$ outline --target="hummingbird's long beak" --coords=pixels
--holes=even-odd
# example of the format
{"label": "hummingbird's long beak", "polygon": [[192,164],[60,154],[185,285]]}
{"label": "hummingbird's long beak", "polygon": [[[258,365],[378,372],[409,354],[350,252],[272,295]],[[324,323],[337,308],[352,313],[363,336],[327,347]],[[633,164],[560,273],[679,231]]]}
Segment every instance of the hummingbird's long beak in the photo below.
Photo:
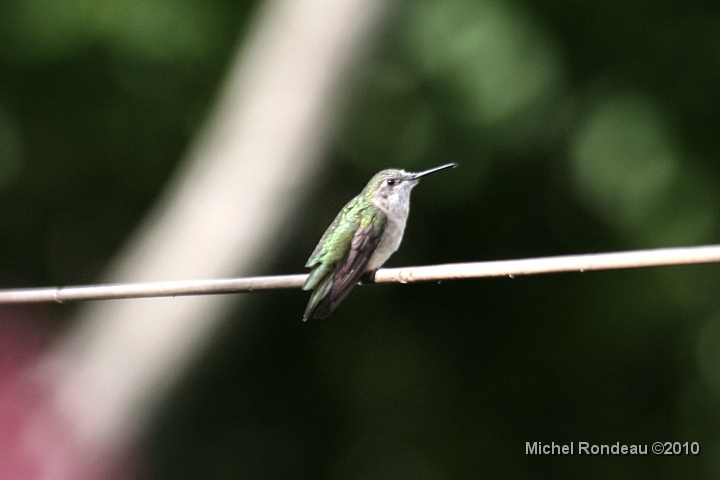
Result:
{"label": "hummingbird's long beak", "polygon": [[432,168],[428,170],[413,174],[412,180],[415,180],[435,172],[449,168],[454,168],[458,165],[455,163],[451,163],[443,165],[433,168]]}

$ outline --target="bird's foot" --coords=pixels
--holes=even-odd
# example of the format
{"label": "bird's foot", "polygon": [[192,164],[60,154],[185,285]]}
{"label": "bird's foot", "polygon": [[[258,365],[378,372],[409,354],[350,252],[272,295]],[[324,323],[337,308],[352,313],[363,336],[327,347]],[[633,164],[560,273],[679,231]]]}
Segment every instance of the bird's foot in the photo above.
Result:
{"label": "bird's foot", "polygon": [[376,283],[375,279],[375,275],[377,270],[370,270],[372,271],[365,272],[360,278],[359,284],[363,285],[367,285],[374,284]]}

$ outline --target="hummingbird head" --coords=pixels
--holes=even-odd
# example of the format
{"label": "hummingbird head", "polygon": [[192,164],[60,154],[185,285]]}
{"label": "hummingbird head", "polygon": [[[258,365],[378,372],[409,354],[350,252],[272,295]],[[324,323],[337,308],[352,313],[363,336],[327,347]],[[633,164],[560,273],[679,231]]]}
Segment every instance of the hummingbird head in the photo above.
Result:
{"label": "hummingbird head", "polygon": [[391,169],[383,170],[374,175],[363,191],[363,195],[386,213],[395,208],[408,208],[411,189],[418,183],[420,178],[429,174],[448,168],[454,168],[457,164],[451,163],[424,171],[415,173],[397,169]]}

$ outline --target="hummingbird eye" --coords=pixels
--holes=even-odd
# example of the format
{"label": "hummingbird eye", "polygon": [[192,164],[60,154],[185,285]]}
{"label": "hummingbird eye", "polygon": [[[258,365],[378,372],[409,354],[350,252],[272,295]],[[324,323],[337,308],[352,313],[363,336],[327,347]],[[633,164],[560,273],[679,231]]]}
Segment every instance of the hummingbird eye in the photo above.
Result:
{"label": "hummingbird eye", "polygon": [[394,184],[398,183],[398,180],[392,178],[387,180],[387,184],[391,186],[396,185]]}

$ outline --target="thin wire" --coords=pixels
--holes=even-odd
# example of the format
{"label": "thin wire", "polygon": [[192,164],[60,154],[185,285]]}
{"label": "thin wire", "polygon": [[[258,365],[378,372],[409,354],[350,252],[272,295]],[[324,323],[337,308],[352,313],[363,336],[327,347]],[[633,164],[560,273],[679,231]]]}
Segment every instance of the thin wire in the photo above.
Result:
{"label": "thin wire", "polygon": [[[375,280],[377,284],[394,283],[409,283],[507,276],[511,277],[525,275],[568,272],[577,272],[682,265],[720,263],[720,246],[699,246],[609,253],[546,257],[529,259],[464,263],[381,269],[376,273]],[[267,276],[227,279],[174,281],[143,283],[0,290],[0,304],[17,303],[67,302],[72,301],[222,294],[297,288],[304,284],[308,274]]]}

